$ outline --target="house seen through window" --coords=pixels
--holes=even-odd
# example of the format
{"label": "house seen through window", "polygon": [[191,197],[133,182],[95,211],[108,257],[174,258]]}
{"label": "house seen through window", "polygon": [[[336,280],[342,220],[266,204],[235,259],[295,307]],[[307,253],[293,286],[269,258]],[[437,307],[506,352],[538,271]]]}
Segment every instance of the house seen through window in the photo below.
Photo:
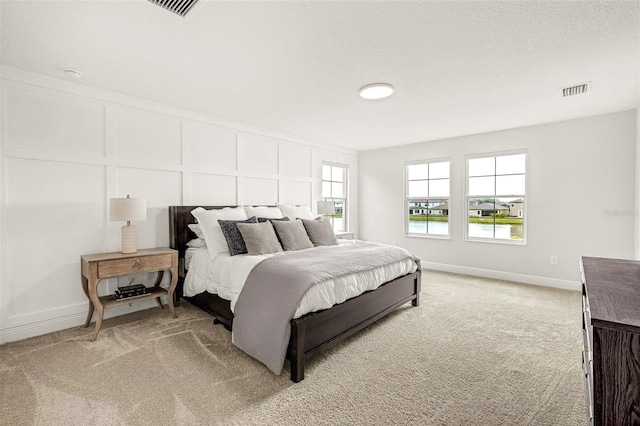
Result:
{"label": "house seen through window", "polygon": [[526,179],[526,151],[512,154],[467,158],[467,202],[468,214],[466,232],[466,238],[470,240],[490,240],[525,244],[525,201]]}
{"label": "house seen through window", "polygon": [[450,160],[437,160],[406,164],[405,169],[406,182],[405,187],[406,228],[406,235],[417,235],[443,237],[449,236],[449,207],[450,185]]}
{"label": "house seen through window", "polygon": [[333,201],[335,206],[334,213],[325,216],[332,224],[334,231],[347,231],[347,205],[348,183],[348,167],[343,165],[324,163],[322,167],[322,199],[326,201]]}

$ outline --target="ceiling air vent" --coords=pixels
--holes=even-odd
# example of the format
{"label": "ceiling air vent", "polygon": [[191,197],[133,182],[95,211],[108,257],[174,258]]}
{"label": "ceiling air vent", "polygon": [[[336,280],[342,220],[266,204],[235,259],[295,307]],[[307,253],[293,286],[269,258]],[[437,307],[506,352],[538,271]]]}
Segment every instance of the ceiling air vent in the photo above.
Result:
{"label": "ceiling air vent", "polygon": [[591,90],[591,82],[587,82],[576,85],[561,88],[562,94],[563,97],[567,97],[587,93]]}
{"label": "ceiling air vent", "polygon": [[184,17],[192,8],[198,0],[148,0],[152,3],[161,7],[182,17]]}

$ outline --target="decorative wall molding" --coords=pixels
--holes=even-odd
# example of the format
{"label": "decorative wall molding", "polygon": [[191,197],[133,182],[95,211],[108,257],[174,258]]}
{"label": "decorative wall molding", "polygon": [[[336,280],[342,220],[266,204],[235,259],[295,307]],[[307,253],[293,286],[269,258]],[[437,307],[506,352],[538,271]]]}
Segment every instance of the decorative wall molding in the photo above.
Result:
{"label": "decorative wall molding", "polygon": [[[148,201],[148,219],[138,225],[138,246],[143,247],[167,246],[169,241],[166,206],[184,204],[222,205],[245,204],[309,204],[313,209],[321,188],[321,164],[326,161],[348,163],[354,172],[351,182],[351,208],[357,210],[357,182],[358,152],[305,140],[77,84],[7,67],[0,67],[0,100],[3,106],[0,122],[0,229],[2,233],[0,265],[0,344],[84,324],[88,303],[82,292],[79,271],[79,259],[81,254],[118,251],[120,247],[120,224],[108,220],[108,199],[125,194],[143,194]],[[105,317],[155,307],[153,303],[141,302],[106,310]],[[120,283],[114,279],[99,285],[100,295],[111,294]],[[29,251],[31,258],[28,275],[20,253]],[[156,277],[142,276],[136,281],[151,285]],[[357,215],[353,215],[349,225],[357,234]]]}
{"label": "decorative wall molding", "polygon": [[199,113],[189,111],[105,90],[91,87],[34,73],[9,66],[0,66],[0,79],[35,86],[50,90],[56,90],[68,95],[72,94],[101,101],[173,116],[177,118],[186,119],[266,137],[321,148],[353,155],[357,155],[358,151],[338,146],[305,139],[236,122]]}

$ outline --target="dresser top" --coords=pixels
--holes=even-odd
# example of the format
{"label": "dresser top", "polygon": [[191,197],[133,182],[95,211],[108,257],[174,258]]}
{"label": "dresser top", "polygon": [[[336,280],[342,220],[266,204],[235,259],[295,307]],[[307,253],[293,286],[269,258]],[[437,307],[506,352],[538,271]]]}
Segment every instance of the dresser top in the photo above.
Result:
{"label": "dresser top", "polygon": [[592,320],[598,320],[625,326],[640,327],[640,262],[632,260],[586,257],[582,257],[581,261]]}

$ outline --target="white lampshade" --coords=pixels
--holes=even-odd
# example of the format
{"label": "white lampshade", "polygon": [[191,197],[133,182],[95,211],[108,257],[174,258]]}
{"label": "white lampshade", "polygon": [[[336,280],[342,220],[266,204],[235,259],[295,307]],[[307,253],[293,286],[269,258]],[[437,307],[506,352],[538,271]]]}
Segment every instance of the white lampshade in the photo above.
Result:
{"label": "white lampshade", "polygon": [[131,198],[128,194],[127,198],[116,198],[110,200],[110,221],[125,221],[128,223],[121,228],[122,253],[135,253],[137,250],[137,242],[136,227],[130,224],[130,221],[141,221],[146,220],[147,212],[145,199],[141,199]]}
{"label": "white lampshade", "polygon": [[128,198],[115,198],[110,200],[110,221],[142,221],[146,220],[147,214],[146,199]]}
{"label": "white lampshade", "polygon": [[317,204],[317,213],[320,214],[334,214],[335,212],[335,205],[334,201],[318,201]]}

